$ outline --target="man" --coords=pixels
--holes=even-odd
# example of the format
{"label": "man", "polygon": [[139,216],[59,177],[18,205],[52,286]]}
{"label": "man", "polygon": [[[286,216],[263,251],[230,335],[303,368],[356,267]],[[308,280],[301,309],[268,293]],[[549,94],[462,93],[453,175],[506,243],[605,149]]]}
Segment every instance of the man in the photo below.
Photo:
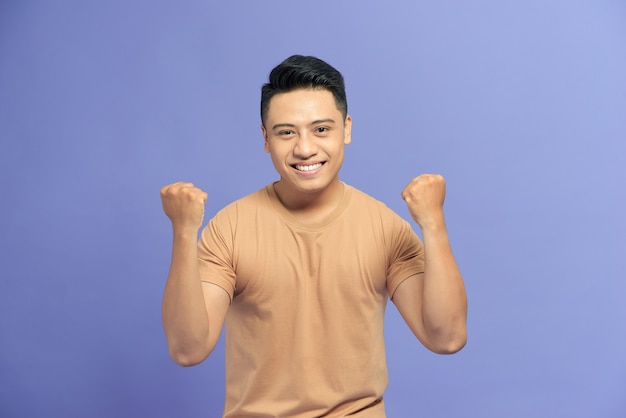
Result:
{"label": "man", "polygon": [[292,56],[276,67],[262,89],[261,114],[264,145],[281,179],[225,207],[211,220],[196,243],[202,222],[207,194],[189,183],[174,183],[161,189],[163,208],[173,225],[173,255],[163,300],[163,322],[171,357],[185,367],[202,362],[214,348],[225,322],[226,386],[225,417],[385,417],[382,395],[388,383],[383,336],[383,315],[389,297],[422,344],[436,353],[454,353],[465,345],[467,300],[463,283],[449,244],[443,210],[446,183],[440,175],[421,175],[411,180],[402,193],[412,217],[422,230],[423,244],[407,223],[383,204],[339,180],[345,145],[350,143],[352,120],[348,112],[342,74],[326,63],[314,57]]}

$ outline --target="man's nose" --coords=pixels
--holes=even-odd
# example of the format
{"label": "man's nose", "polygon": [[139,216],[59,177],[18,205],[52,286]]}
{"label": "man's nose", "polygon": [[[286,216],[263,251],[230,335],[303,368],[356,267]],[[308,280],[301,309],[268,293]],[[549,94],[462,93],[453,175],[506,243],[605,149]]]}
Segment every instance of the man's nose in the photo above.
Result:
{"label": "man's nose", "polygon": [[294,153],[297,157],[305,159],[311,157],[317,153],[317,146],[314,138],[308,133],[304,133],[299,136],[297,140],[296,145],[294,149]]}

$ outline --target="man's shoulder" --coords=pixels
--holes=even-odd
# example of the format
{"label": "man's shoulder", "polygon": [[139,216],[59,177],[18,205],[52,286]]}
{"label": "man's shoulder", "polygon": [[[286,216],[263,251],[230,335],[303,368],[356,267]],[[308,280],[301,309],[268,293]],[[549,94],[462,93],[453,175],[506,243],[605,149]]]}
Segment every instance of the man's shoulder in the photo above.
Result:
{"label": "man's shoulder", "polygon": [[389,212],[395,214],[395,212],[391,209],[382,201],[364,191],[357,188],[353,186],[346,184],[346,185],[351,191],[351,198],[356,207],[370,207],[380,211]]}
{"label": "man's shoulder", "polygon": [[262,201],[268,201],[268,188],[272,185],[267,185],[257,190],[237,199],[229,205],[241,205],[246,206],[255,205]]}
{"label": "man's shoulder", "polygon": [[377,198],[353,186],[347,185],[351,190],[351,205],[352,215],[357,219],[363,219],[363,217],[367,217],[372,220],[379,220],[386,227],[400,226],[410,228],[410,223],[403,217],[385,203]]}
{"label": "man's shoulder", "polygon": [[230,213],[239,213],[257,209],[265,204],[269,204],[270,202],[267,190],[269,186],[265,186],[257,190],[235,200],[227,204],[218,211],[216,215],[222,215]]}

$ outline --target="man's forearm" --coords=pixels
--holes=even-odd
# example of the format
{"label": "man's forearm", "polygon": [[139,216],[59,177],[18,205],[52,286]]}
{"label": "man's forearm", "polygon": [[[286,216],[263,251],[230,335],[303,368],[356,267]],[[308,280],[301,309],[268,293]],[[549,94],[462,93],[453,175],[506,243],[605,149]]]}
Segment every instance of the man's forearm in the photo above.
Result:
{"label": "man's forearm", "polygon": [[467,297],[461,274],[453,255],[444,221],[442,220],[422,228],[425,251],[425,268],[423,294],[423,319],[425,328],[432,342],[444,352],[455,352],[461,349],[466,341]]}
{"label": "man's forearm", "polygon": [[202,286],[199,276],[197,254],[196,231],[175,231],[173,240],[172,259],[163,298],[162,315],[163,324],[168,343],[170,355],[179,365],[192,365],[201,362],[209,353],[208,341],[209,337],[209,322],[202,290]]}

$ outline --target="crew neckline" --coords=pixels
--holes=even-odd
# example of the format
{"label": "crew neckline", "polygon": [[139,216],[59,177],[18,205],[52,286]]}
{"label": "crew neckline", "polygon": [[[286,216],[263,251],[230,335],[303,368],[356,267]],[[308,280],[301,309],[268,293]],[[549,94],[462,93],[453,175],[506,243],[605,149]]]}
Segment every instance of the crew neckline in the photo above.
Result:
{"label": "crew neckline", "polygon": [[343,186],[340,201],[330,214],[320,221],[316,222],[304,222],[292,214],[280,201],[274,187],[276,182],[271,183],[265,187],[267,197],[278,214],[282,218],[287,222],[302,229],[313,230],[318,230],[329,225],[337,219],[345,210],[352,196],[352,187],[345,183],[340,181]]}

